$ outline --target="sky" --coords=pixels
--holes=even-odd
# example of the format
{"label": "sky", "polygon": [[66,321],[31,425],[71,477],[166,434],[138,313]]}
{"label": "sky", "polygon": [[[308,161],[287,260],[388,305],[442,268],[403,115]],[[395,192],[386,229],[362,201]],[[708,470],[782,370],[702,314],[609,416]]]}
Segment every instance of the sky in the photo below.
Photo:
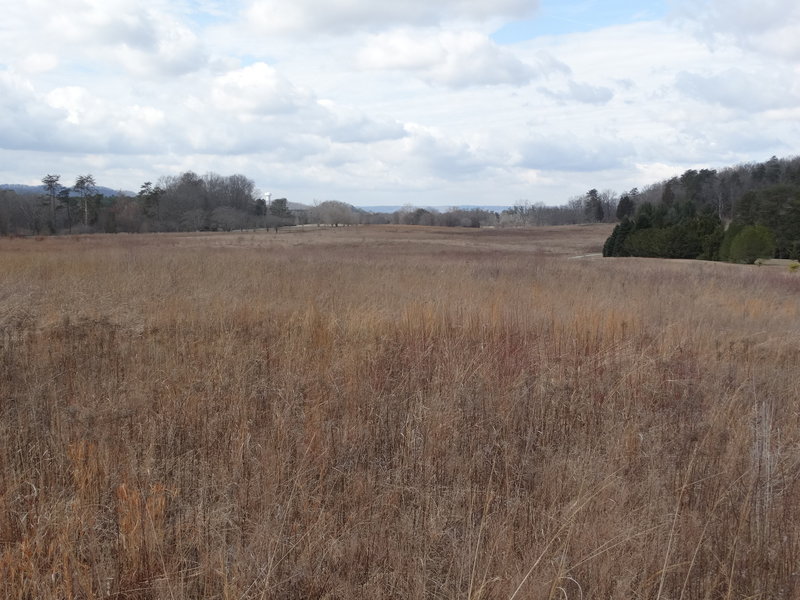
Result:
{"label": "sky", "polygon": [[4,0],[0,25],[0,183],[38,184],[45,174],[60,174],[65,185],[90,172],[100,185],[137,192],[144,182],[186,172],[247,175],[263,193],[303,203],[337,200],[360,206],[412,204],[416,206],[507,205],[522,201],[562,204],[592,188],[621,192],[665,179],[691,168],[715,168],[800,154],[800,3],[793,0],[403,0],[25,0]]}

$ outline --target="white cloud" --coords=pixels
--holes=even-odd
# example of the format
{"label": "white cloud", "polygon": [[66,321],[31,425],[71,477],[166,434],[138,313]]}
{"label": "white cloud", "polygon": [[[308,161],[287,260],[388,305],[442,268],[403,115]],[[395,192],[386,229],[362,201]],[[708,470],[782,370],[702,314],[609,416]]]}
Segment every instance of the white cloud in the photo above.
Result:
{"label": "white cloud", "polygon": [[164,132],[165,112],[152,106],[133,104],[122,104],[97,95],[80,86],[67,86],[54,89],[45,96],[44,100],[57,116],[50,123],[48,130],[49,143],[52,147],[92,153],[116,153],[125,154],[145,151],[155,144],[163,143],[162,133]]}
{"label": "white cloud", "polygon": [[444,22],[461,22],[486,21],[500,16],[509,17],[522,17],[533,13],[538,3],[532,0],[497,0],[490,2],[479,0],[406,0],[402,2],[378,2],[374,0],[330,0],[324,3],[313,0],[298,0],[288,3],[278,0],[253,0],[247,8],[246,15],[249,22],[264,32],[324,32],[331,35],[346,34],[358,30],[388,29],[403,25],[424,26],[437,25]]}
{"label": "white cloud", "polygon": [[378,70],[419,70],[423,71],[431,69],[446,59],[447,51],[437,32],[428,32],[413,30],[397,30],[389,33],[384,33],[372,36],[358,54],[358,63],[362,68]]}
{"label": "white cloud", "polygon": [[193,33],[187,29],[177,28],[171,30],[160,39],[156,53],[142,55],[135,64],[145,69],[138,68],[141,73],[149,71],[159,73],[166,76],[180,75],[197,70],[206,66],[208,58],[199,41]]}
{"label": "white cloud", "polygon": [[149,50],[155,47],[158,41],[157,33],[163,16],[147,8],[146,2],[139,6],[123,0],[109,0],[101,2],[90,0],[69,0],[48,11],[44,26],[49,35],[57,36],[59,40],[79,44],[93,44],[97,42],[120,44],[145,50]]}
{"label": "white cloud", "polygon": [[22,58],[19,63],[19,67],[21,71],[30,75],[48,72],[54,70],[59,64],[59,60],[56,54],[36,52]]}
{"label": "white cloud", "polygon": [[314,97],[309,91],[296,88],[272,67],[264,63],[260,62],[229,72],[214,79],[210,93],[211,99],[215,108],[221,111],[250,115],[255,114],[276,114],[293,112],[312,103]]}
{"label": "white cloud", "polygon": [[792,61],[800,60],[800,5],[794,0],[761,0],[757,3],[750,0],[710,0],[704,5],[688,4],[684,11],[685,18],[691,22],[700,23],[699,34],[705,38],[715,38],[719,41],[737,44],[743,48]]}
{"label": "white cloud", "polygon": [[3,15],[8,24],[8,34],[0,45],[6,57],[15,55],[21,50],[29,55],[19,62],[21,69],[28,70],[31,64],[43,70],[50,70],[55,66],[48,56],[57,56],[79,63],[91,62],[96,70],[102,66],[105,71],[118,71],[120,65],[138,76],[176,76],[203,68],[209,59],[202,42],[189,24],[182,21],[178,6],[156,0],[63,0],[58,3],[46,0],[30,0],[12,8]]}
{"label": "white cloud", "polygon": [[20,75],[7,71],[0,73],[0,136],[3,148],[22,150],[58,152],[108,152],[125,154],[145,149],[160,139],[159,131],[163,131],[164,113],[153,106],[123,104],[108,99],[80,86],[65,86],[56,88],[45,94],[38,92],[32,83]]}
{"label": "white cloud", "polygon": [[525,85],[537,75],[537,70],[524,62],[510,52],[499,47],[483,34],[470,31],[459,32],[420,30],[397,30],[372,36],[358,54],[358,63],[362,68],[377,70],[404,70],[412,72],[427,82],[458,88],[476,85],[491,85],[500,84]]}
{"label": "white cloud", "polygon": [[799,99],[791,84],[792,79],[791,74],[781,73],[752,73],[735,68],[714,73],[704,74],[683,71],[676,76],[676,86],[679,91],[697,100],[745,111],[758,112],[797,105]]}
{"label": "white cloud", "polygon": [[52,129],[52,124],[60,115],[59,111],[51,108],[38,97],[31,82],[17,74],[7,71],[0,71],[0,138],[3,148],[21,150],[45,146]]}
{"label": "white cloud", "polygon": [[92,95],[87,89],[76,86],[69,86],[55,89],[48,94],[47,99],[49,105],[55,108],[63,110],[66,114],[66,122],[74,125],[92,127],[97,125],[103,118],[105,112],[102,101],[97,97]]}
{"label": "white cloud", "polygon": [[538,135],[520,143],[519,154],[516,164],[522,167],[539,171],[586,172],[613,169],[623,167],[634,154],[634,145],[622,140],[596,135],[581,137],[564,132],[546,136]]}
{"label": "white cloud", "polygon": [[453,138],[435,130],[418,126],[410,125],[408,128],[410,136],[402,142],[402,160],[413,162],[428,176],[446,179],[459,178],[474,176],[489,166],[485,157],[480,155],[479,149],[473,147],[464,141]]}
{"label": "white cloud", "polygon": [[384,140],[393,140],[402,138],[407,135],[405,127],[397,121],[385,118],[371,118],[362,111],[349,107],[342,107],[329,100],[322,100],[318,103],[324,111],[318,130],[320,135],[327,135],[334,143],[352,143],[367,144]]}
{"label": "white cloud", "polygon": [[192,72],[205,67],[208,62],[208,56],[200,40],[192,30],[166,16],[153,20],[145,38],[136,38],[129,41],[117,40],[114,44],[114,53],[131,72],[138,75],[177,76]]}
{"label": "white cloud", "polygon": [[12,71],[6,70],[0,72],[0,104],[5,110],[23,108],[31,102],[35,97],[35,91],[33,86],[29,80]]}
{"label": "white cloud", "polygon": [[539,88],[540,92],[557,100],[563,102],[569,102],[574,101],[582,103],[599,105],[608,103],[613,98],[614,94],[610,88],[603,86],[596,86],[585,83],[580,83],[570,80],[565,90],[554,90],[544,87]]}

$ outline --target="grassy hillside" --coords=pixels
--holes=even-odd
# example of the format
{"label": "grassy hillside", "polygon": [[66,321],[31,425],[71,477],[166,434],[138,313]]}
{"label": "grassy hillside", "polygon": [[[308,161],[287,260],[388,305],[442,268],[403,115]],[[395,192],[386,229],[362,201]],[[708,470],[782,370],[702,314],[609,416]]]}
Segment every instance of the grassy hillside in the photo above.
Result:
{"label": "grassy hillside", "polygon": [[502,231],[384,227],[334,228],[247,234],[106,236],[0,240],[0,595],[5,598],[586,598],[795,598],[800,592],[800,373],[796,360],[800,337],[800,276],[789,269],[642,259],[568,259],[600,250],[611,226]]}

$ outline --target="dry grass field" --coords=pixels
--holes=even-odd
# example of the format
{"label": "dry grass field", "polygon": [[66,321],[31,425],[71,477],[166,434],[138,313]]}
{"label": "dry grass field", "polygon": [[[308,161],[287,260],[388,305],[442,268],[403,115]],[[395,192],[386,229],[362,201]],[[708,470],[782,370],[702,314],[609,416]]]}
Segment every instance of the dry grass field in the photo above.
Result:
{"label": "dry grass field", "polygon": [[8,599],[306,599],[795,599],[800,595],[800,275],[787,269],[641,259],[569,259],[599,250],[610,226],[501,230],[456,230],[375,226],[250,233],[0,239],[0,597]]}

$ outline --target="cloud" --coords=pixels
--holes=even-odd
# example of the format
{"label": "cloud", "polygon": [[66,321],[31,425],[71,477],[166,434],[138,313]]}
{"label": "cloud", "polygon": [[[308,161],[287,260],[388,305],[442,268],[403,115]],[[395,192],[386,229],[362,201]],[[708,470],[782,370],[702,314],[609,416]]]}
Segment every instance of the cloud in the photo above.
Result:
{"label": "cloud", "polygon": [[105,118],[105,108],[102,101],[84,88],[77,86],[69,86],[55,89],[48,94],[47,99],[49,105],[54,108],[63,110],[66,114],[66,122],[75,125],[89,127],[96,127]]}
{"label": "cloud", "polygon": [[52,60],[42,60],[48,56],[57,56],[76,62],[91,62],[95,70],[102,66],[109,71],[119,71],[120,66],[139,76],[177,76],[203,68],[208,63],[208,56],[202,41],[195,33],[190,23],[183,21],[178,2],[172,5],[156,0],[143,0],[139,2],[128,0],[63,0],[59,2],[44,0],[31,0],[20,4],[24,9],[13,8],[4,14],[4,19],[9,23],[7,40],[0,46],[6,55],[16,55],[21,50],[29,56],[20,61],[20,68],[30,71],[30,65],[53,69]]}
{"label": "cloud", "polygon": [[204,68],[208,63],[209,58],[201,41],[191,29],[163,14],[159,19],[153,19],[145,37],[128,38],[126,42],[124,37],[116,41],[109,40],[115,47],[114,53],[131,72],[141,75],[154,75],[164,77],[180,76]]}
{"label": "cloud", "polygon": [[31,82],[18,75],[6,71],[0,74],[0,147],[7,149],[26,150],[45,150],[51,152],[109,152],[126,153],[147,148],[154,140],[153,132],[158,130],[163,118],[162,112],[152,107],[131,105],[121,105],[98,96],[79,86],[68,86],[56,88],[45,94],[38,93]]}
{"label": "cloud", "polygon": [[[363,111],[327,100],[317,100],[311,91],[295,86],[272,66],[260,62],[214,77],[209,94],[194,93],[185,107],[196,118],[207,123],[201,131],[188,138],[192,149],[198,151],[256,152],[269,148],[287,152],[299,159],[325,151],[332,144],[366,144],[389,139],[399,139],[406,135],[403,125],[395,120],[372,118]],[[207,122],[212,114],[213,124]]]}
{"label": "cloud", "polygon": [[792,61],[800,61],[800,5],[794,0],[763,0],[756,2],[749,0],[712,0],[698,7],[696,3],[688,3],[683,13],[687,21],[699,23],[698,32],[701,36],[731,42],[745,49]]}
{"label": "cloud", "polygon": [[534,59],[539,71],[546,76],[555,75],[572,76],[572,69],[565,63],[557,59],[549,52],[541,49],[535,52]]}
{"label": "cloud", "polygon": [[279,0],[252,0],[245,11],[249,22],[262,31],[275,33],[292,32],[322,32],[332,35],[348,34],[360,30],[390,29],[399,26],[431,26],[446,22],[482,22],[498,17],[521,17],[532,14],[538,3],[531,0],[497,0],[490,2],[479,0],[406,0],[402,2],[378,2],[374,0],[330,0],[322,4],[316,0],[295,0],[290,3]]}
{"label": "cloud", "polygon": [[369,173],[374,185],[386,185],[391,182],[396,188],[423,188],[443,182],[470,179],[485,171],[494,162],[483,150],[468,143],[464,140],[446,134],[433,128],[407,122],[405,126],[406,135],[402,138],[382,141],[369,147],[367,154],[361,157],[354,170],[362,180],[365,172]]}
{"label": "cloud", "polygon": [[[510,52],[498,46],[485,35],[477,32],[463,32],[412,30],[397,30],[371,36],[358,55],[358,66],[368,70],[389,70],[408,71],[429,83],[455,88],[498,84],[525,85],[538,75],[538,69],[522,61]],[[549,68],[558,68],[549,63]]]}
{"label": "cloud", "polygon": [[105,43],[111,40],[117,43],[139,46],[152,46],[155,41],[152,34],[156,24],[148,13],[145,3],[139,6],[120,0],[110,0],[103,2],[88,0],[65,0],[55,3],[44,0],[30,0],[28,17],[37,20],[45,39],[52,38],[58,39],[60,44],[77,45],[100,42]]}
{"label": "cloud", "polygon": [[519,156],[515,162],[516,166],[542,171],[583,172],[606,170],[623,167],[634,152],[633,146],[626,141],[595,135],[580,137],[565,132],[561,134],[535,136],[519,144]]}
{"label": "cloud", "polygon": [[48,106],[37,94],[31,82],[17,74],[9,71],[0,71],[0,144],[3,148],[18,150],[45,147],[48,140],[52,135],[53,125],[61,116],[61,112]]}
{"label": "cloud", "polygon": [[[745,111],[735,112],[723,111],[711,105],[705,111],[702,105],[687,106],[687,113],[694,113],[694,118],[677,122],[659,138],[651,135],[637,141],[637,162],[670,164],[675,168],[681,167],[681,171],[687,168],[707,167],[718,168],[758,160],[765,160],[774,154],[785,155],[794,151],[795,145],[794,141],[800,133],[800,127],[782,120],[772,123],[767,113],[755,116]],[[730,116],[719,118],[720,112],[725,112]]]}
{"label": "cloud", "polygon": [[324,116],[319,125],[319,133],[326,136],[336,143],[350,143],[367,144],[385,140],[394,140],[402,138],[407,135],[405,127],[397,121],[389,119],[377,119],[367,116],[363,111],[348,107],[342,107],[329,100],[322,100],[318,103],[324,111]]}
{"label": "cloud", "polygon": [[10,70],[0,71],[0,106],[7,110],[23,108],[31,102],[35,97],[35,91],[33,86],[29,80]]}
{"label": "cloud", "polygon": [[54,89],[47,94],[44,99],[48,106],[58,111],[58,118],[52,120],[49,129],[49,143],[55,148],[71,151],[102,152],[125,154],[147,151],[155,144],[164,144],[163,136],[166,117],[162,110],[151,106],[121,103],[98,95],[86,88],[78,86],[67,86]]}
{"label": "cloud", "polygon": [[798,94],[791,89],[792,78],[782,76],[782,74],[749,73],[734,67],[721,72],[704,75],[684,71],[677,75],[675,85],[680,92],[696,100],[719,105],[737,110],[760,112],[772,109],[797,105]]}
{"label": "cloud", "polygon": [[586,104],[602,105],[607,103],[613,98],[614,94],[610,88],[603,86],[595,86],[584,83],[580,83],[570,80],[567,85],[567,89],[555,91],[545,87],[540,87],[539,91],[545,95],[555,99],[561,102],[567,102],[574,101]]}
{"label": "cloud", "polygon": [[19,67],[21,71],[30,75],[48,72],[54,70],[59,64],[59,60],[56,54],[36,52],[26,56],[19,61]]}
{"label": "cloud", "polygon": [[480,156],[475,148],[462,141],[439,134],[430,129],[412,125],[409,129],[410,136],[404,145],[404,150],[407,155],[407,159],[419,163],[430,175],[446,179],[470,177],[475,175],[487,167],[485,159]]}
{"label": "cloud", "polygon": [[311,104],[314,100],[311,92],[295,87],[272,67],[262,62],[258,62],[246,67],[231,71],[215,78],[210,91],[211,100],[215,108],[222,111],[253,115],[278,114],[294,112]]}
{"label": "cloud", "polygon": [[153,87],[152,103],[140,101],[149,94],[132,94],[110,88],[94,89],[79,85],[58,86],[44,93],[38,92],[30,80],[10,70],[0,71],[0,148],[26,150],[46,149],[50,151],[123,154],[150,153],[155,148],[164,153],[181,154],[240,155],[254,153],[299,161],[328,152],[332,145],[372,144],[384,140],[397,140],[406,136],[405,128],[400,122],[389,118],[375,119],[362,110],[328,101],[318,101],[310,91],[294,85],[272,66],[259,62],[221,75],[170,81]]}

